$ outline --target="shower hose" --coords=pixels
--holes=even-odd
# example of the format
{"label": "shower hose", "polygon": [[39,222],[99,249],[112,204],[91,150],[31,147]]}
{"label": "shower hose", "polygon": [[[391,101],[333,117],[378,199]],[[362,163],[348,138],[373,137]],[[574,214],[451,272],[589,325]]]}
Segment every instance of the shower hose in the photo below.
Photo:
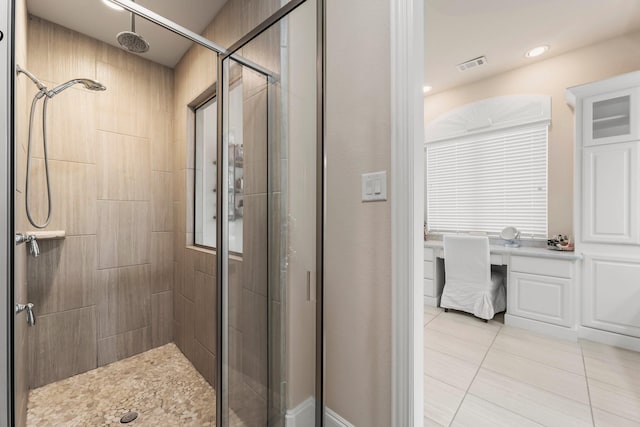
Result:
{"label": "shower hose", "polygon": [[[29,221],[35,228],[42,229],[49,225],[51,219],[52,205],[52,201],[50,185],[47,144],[46,117],[47,105],[49,98],[44,90],[40,90],[34,97],[31,106],[29,121],[28,135],[27,158],[26,173],[25,196],[26,213]],[[30,204],[30,185],[31,165],[32,155],[31,155],[33,135],[33,121],[35,110],[38,100],[44,96],[42,119],[43,139],[44,162],[45,176],[47,195],[47,216],[44,224],[38,224],[31,213]]]}

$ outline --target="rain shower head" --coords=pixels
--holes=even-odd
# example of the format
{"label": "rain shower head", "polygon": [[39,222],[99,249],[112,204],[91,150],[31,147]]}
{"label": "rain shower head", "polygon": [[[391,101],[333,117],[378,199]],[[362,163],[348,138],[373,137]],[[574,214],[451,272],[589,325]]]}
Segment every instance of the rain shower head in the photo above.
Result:
{"label": "rain shower head", "polygon": [[148,51],[150,47],[149,43],[140,35],[135,32],[135,17],[134,13],[131,13],[131,31],[123,31],[117,34],[117,40],[121,47],[131,52],[136,53],[144,53]]}
{"label": "rain shower head", "polygon": [[143,53],[148,51],[150,46],[148,42],[140,35],[132,31],[124,31],[117,34],[117,40],[121,47],[131,52],[138,53]]}
{"label": "rain shower head", "polygon": [[79,79],[74,79],[62,84],[47,92],[47,96],[50,98],[54,96],[68,88],[76,84],[82,84],[86,89],[94,91],[102,91],[107,90],[105,86],[98,82],[90,79],[81,78]]}

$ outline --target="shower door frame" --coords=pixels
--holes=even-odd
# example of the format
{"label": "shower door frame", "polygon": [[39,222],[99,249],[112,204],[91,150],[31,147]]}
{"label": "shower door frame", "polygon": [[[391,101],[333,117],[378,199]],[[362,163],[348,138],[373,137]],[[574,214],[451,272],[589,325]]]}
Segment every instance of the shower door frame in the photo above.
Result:
{"label": "shower door frame", "polygon": [[[324,396],[324,276],[325,182],[325,143],[324,136],[325,86],[325,23],[326,11],[325,0],[317,0],[316,19],[317,35],[316,56],[316,229],[316,326],[315,383],[315,427],[324,426],[325,401]],[[228,272],[227,268],[229,252],[227,243],[228,239],[227,217],[228,213],[228,200],[223,191],[218,191],[216,204],[222,212],[216,225],[217,247],[217,301],[222,301],[218,310],[218,324],[217,348],[222,350],[217,359],[216,389],[223,392],[217,394],[216,426],[225,427],[229,426],[228,371]],[[222,183],[228,182],[228,152],[224,136],[224,123],[226,111],[224,107],[225,87],[224,82],[228,80],[228,66],[225,67],[225,60],[233,60],[264,75],[270,80],[271,72],[238,56],[236,52],[269,29],[308,0],[291,0],[226,50],[223,54],[219,55],[217,64],[218,124],[217,157],[221,166],[217,171],[217,182]]]}
{"label": "shower door frame", "polygon": [[13,252],[14,240],[13,236],[14,222],[13,208],[14,186],[13,156],[14,152],[13,142],[14,138],[13,110],[14,102],[14,36],[14,0],[8,0],[0,11],[0,29],[3,35],[0,45],[0,55],[2,59],[2,64],[0,68],[0,79],[3,87],[0,91],[0,129],[2,133],[0,144],[0,242],[0,317],[0,346],[7,350],[0,352],[0,415],[0,427],[11,426],[14,422],[13,387],[13,326],[14,322],[13,303]]}

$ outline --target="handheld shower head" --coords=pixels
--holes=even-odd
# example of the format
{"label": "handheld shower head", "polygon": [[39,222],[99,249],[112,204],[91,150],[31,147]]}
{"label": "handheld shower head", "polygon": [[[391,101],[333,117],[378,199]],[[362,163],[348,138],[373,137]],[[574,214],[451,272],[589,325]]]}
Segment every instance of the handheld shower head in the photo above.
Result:
{"label": "handheld shower head", "polygon": [[86,89],[94,91],[102,91],[107,90],[105,86],[98,82],[90,79],[81,78],[79,79],[74,79],[62,84],[47,92],[47,97],[51,98],[59,93],[72,86],[76,84],[82,84]]}

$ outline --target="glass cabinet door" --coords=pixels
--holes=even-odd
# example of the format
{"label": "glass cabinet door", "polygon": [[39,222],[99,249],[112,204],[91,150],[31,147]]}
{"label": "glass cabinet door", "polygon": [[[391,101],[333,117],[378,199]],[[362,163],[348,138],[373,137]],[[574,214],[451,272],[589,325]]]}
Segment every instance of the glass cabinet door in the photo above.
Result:
{"label": "glass cabinet door", "polygon": [[584,103],[584,119],[583,128],[584,136],[583,140],[585,146],[631,141],[640,139],[637,114],[638,114],[638,89],[631,89],[585,98]]}

